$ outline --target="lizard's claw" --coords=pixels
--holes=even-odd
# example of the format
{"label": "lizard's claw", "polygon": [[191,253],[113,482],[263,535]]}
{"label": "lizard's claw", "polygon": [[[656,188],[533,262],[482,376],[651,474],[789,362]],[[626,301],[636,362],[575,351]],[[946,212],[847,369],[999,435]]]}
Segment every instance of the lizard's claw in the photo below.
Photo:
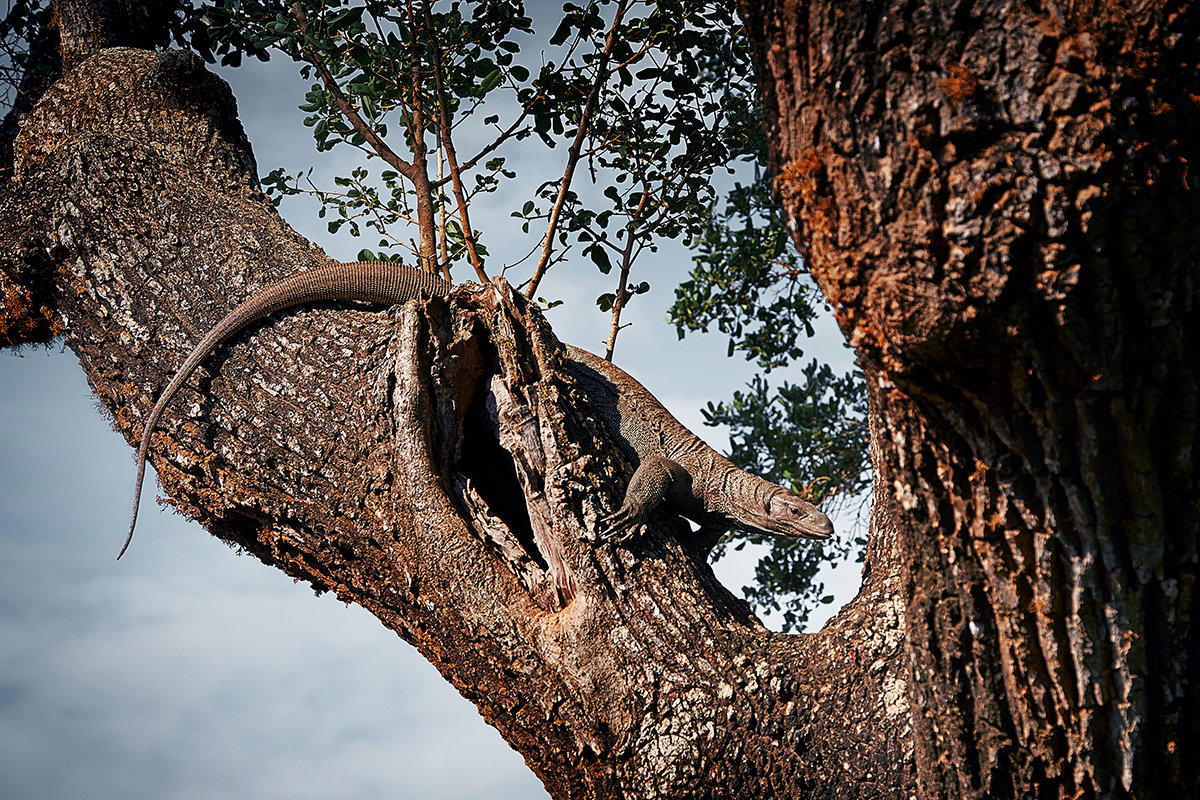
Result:
{"label": "lizard's claw", "polygon": [[643,511],[635,505],[626,501],[618,510],[600,520],[600,539],[611,541],[626,541],[634,534],[636,529],[645,521]]}
{"label": "lizard's claw", "polygon": [[601,538],[613,541],[623,541],[629,539],[637,529],[645,524],[649,512],[658,508],[674,487],[684,487],[690,485],[691,477],[677,462],[662,456],[650,455],[644,457],[628,483],[623,503],[617,511],[601,520]]}

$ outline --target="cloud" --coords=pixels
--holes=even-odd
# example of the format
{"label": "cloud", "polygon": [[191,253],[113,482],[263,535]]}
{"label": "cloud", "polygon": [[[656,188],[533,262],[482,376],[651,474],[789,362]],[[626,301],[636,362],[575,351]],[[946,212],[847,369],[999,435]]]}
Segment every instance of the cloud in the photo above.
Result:
{"label": "cloud", "polygon": [[132,487],[131,451],[96,412],[79,368],[68,353],[33,354],[0,357],[0,601],[0,797],[45,800],[128,798],[369,798],[385,795],[424,798],[533,798],[545,794],[522,760],[423,659],[365,611],[338,602],[232,551],[191,523],[148,504],[133,549],[119,564],[114,563]]}

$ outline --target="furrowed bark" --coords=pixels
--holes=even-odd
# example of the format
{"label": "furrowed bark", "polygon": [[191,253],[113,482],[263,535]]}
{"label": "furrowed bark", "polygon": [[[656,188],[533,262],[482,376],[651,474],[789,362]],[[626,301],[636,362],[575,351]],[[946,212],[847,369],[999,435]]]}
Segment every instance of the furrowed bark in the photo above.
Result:
{"label": "furrowed bark", "polygon": [[[122,43],[146,48],[166,43],[168,36],[167,22],[178,8],[177,0],[149,0],[145,2],[102,2],[75,0],[53,0],[47,25],[31,33],[23,75],[13,86],[12,106],[0,122],[0,186],[12,179],[14,166],[13,145],[25,117],[63,73],[100,48]],[[0,218],[8,221],[0,230],[0,250],[22,255],[0,277],[3,304],[0,308],[0,346],[45,342],[62,331],[54,305],[54,289],[46,272],[51,268],[38,238],[39,226],[28,209],[19,201],[0,206]]]}
{"label": "furrowed bark", "polygon": [[916,763],[925,797],[1191,797],[1200,783],[1200,634],[1194,625],[1200,510],[1196,497],[1199,202],[1197,175],[1199,13],[1192,4],[1172,2],[1026,6],[1005,2],[819,4],[789,2],[743,3],[764,101],[776,186],[814,273],[879,395],[877,428],[905,573]]}

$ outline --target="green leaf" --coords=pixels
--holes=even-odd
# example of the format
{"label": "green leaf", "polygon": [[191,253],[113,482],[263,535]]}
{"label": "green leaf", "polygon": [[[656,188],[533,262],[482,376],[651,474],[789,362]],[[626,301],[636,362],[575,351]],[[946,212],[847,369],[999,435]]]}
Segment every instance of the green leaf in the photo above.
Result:
{"label": "green leaf", "polygon": [[606,248],[599,243],[594,243],[584,250],[584,254],[588,255],[602,273],[607,274],[611,272],[612,268],[612,264]]}
{"label": "green leaf", "polygon": [[501,71],[497,68],[487,75],[479,86],[479,94],[485,94],[491,91],[500,81],[502,77]]}

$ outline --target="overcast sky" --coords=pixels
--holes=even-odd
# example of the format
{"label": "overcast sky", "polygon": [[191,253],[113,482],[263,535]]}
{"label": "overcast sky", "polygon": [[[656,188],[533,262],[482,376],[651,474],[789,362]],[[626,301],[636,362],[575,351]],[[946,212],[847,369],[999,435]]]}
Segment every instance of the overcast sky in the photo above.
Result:
{"label": "overcast sky", "polygon": [[[417,653],[362,609],[345,605],[231,550],[200,528],[154,503],[158,484],[148,477],[137,535],[127,556],[115,564],[131,502],[135,455],[97,407],[74,355],[56,346],[47,351],[0,352],[0,796],[1,800],[268,798],[296,800],[376,798],[540,798],[546,793],[523,761]],[[636,280],[650,280],[653,290],[633,302],[623,320],[633,324],[618,339],[617,359],[686,424],[722,450],[727,443],[717,431],[702,426],[699,410],[707,401],[726,399],[754,373],[749,364],[725,357],[726,341],[717,335],[690,336],[681,343],[664,319],[676,284],[687,275],[687,254],[665,249],[637,268]],[[231,83],[262,173],[279,166],[295,170],[315,162],[312,141],[297,108],[306,87],[290,63],[277,59],[219,72]],[[589,349],[601,349],[609,321],[592,303],[613,281],[578,262],[550,272],[539,294],[567,302],[547,313],[560,338]],[[329,236],[310,204],[297,200],[280,209],[292,225],[344,261],[372,242]],[[828,318],[809,352],[848,369],[852,359]],[[752,578],[754,556],[749,549],[717,565],[718,576],[736,592]],[[841,604],[857,591],[859,567],[848,563],[825,578]],[[486,232],[513,225],[506,212],[473,209],[473,224]],[[536,146],[528,163],[509,162],[520,172],[565,156]],[[347,172],[354,159],[350,151],[322,160],[319,170]],[[495,263],[503,262],[505,243],[487,239]]]}

